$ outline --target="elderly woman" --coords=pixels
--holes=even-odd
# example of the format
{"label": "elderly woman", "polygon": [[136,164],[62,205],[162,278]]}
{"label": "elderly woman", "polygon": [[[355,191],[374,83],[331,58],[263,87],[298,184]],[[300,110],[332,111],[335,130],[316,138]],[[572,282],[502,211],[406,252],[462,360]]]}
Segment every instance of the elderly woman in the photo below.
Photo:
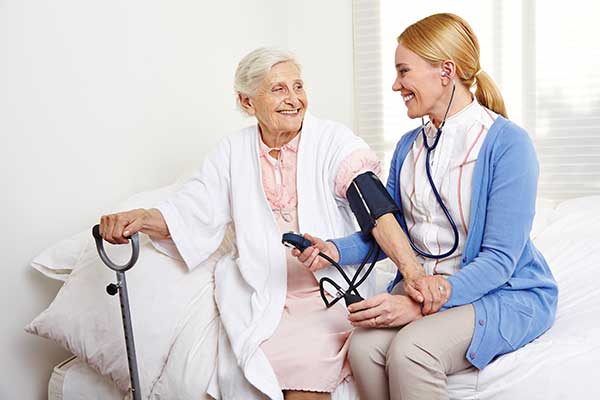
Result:
{"label": "elderly woman", "polygon": [[[351,339],[350,361],[362,399],[448,399],[447,376],[472,367],[482,369],[499,355],[519,349],[546,331],[553,323],[557,302],[557,287],[546,262],[529,238],[534,214],[538,169],[534,148],[526,132],[507,119],[502,96],[492,80],[480,67],[478,39],[466,21],[453,14],[436,14],[410,25],[399,37],[395,55],[396,79],[392,88],[402,96],[410,118],[428,117],[430,122],[404,135],[398,143],[391,165],[387,188],[399,207],[398,213],[379,216],[371,235],[401,271],[390,287],[396,286],[390,294],[381,294],[350,306],[352,324],[357,327]],[[343,264],[353,264],[367,253],[368,241],[361,233],[329,242],[313,239],[315,246]],[[314,271],[327,264],[315,255],[312,245],[304,253],[293,252]]]}
{"label": "elderly woman", "polygon": [[[352,328],[347,318],[347,310],[341,305],[326,310],[320,297],[317,278],[336,275],[335,270],[324,269],[315,275],[295,259],[281,244],[282,233],[301,229],[325,236],[342,236],[355,231],[354,219],[345,197],[347,187],[354,176],[369,170],[379,171],[378,159],[365,143],[348,129],[337,123],[318,119],[307,114],[308,102],[298,63],[287,53],[273,49],[261,48],[250,53],[240,62],[235,75],[235,88],[239,105],[244,112],[256,118],[257,123],[225,138],[206,159],[201,169],[179,191],[152,209],[138,209],[101,217],[100,231],[104,239],[113,243],[127,243],[126,237],[138,231],[148,234],[162,248],[171,241],[189,269],[195,268],[217,249],[230,225],[235,229],[237,255],[223,258],[217,265],[215,272],[215,298],[220,313],[223,335],[219,338],[218,365],[208,392],[216,398],[233,399],[269,398],[274,399],[324,399],[349,397],[350,372],[347,360],[348,339]],[[367,294],[374,287],[371,281],[364,290]]]}

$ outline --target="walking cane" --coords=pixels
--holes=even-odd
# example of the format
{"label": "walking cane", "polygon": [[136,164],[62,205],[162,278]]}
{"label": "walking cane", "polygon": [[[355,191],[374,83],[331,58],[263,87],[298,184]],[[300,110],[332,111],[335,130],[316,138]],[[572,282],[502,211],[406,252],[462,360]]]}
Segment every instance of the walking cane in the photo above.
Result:
{"label": "walking cane", "polygon": [[139,238],[137,233],[128,238],[130,240],[132,248],[132,254],[130,260],[125,264],[120,266],[113,263],[108,257],[104,249],[102,236],[100,234],[99,225],[95,225],[92,230],[92,234],[95,240],[97,250],[102,261],[112,270],[116,272],[117,280],[116,284],[112,283],[107,286],[106,290],[109,295],[114,296],[118,291],[120,301],[126,348],[133,400],[141,400],[141,395],[134,342],[129,303],[126,281],[125,272],[134,266],[139,256]]}

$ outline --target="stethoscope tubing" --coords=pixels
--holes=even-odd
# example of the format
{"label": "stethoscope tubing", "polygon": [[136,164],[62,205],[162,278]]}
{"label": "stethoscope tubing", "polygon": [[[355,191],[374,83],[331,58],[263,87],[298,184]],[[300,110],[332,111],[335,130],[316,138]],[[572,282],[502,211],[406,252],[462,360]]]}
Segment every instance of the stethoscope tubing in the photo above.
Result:
{"label": "stethoscope tubing", "polygon": [[459,243],[459,236],[458,229],[449,211],[443,202],[432,176],[430,166],[430,159],[431,153],[437,146],[440,140],[442,133],[442,129],[445,124],[448,113],[452,103],[455,91],[455,84],[452,80],[453,86],[451,96],[442,122],[437,130],[437,133],[433,143],[430,147],[425,132],[425,128],[431,122],[423,123],[422,124],[420,132],[422,136],[424,145],[426,149],[426,154],[425,167],[428,180],[437,202],[445,215],[450,224],[453,233],[454,241],[453,245],[450,250],[437,255],[428,253],[418,248],[412,239],[408,230],[406,230],[407,237],[412,248],[415,252],[423,257],[431,259],[442,259],[448,257],[456,251]]}

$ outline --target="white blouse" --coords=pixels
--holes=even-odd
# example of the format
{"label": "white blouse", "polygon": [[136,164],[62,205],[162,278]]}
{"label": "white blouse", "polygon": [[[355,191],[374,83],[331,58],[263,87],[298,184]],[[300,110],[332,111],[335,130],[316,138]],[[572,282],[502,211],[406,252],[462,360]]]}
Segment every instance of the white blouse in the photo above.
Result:
{"label": "white blouse", "polygon": [[[481,147],[487,133],[498,115],[474,101],[466,107],[447,119],[438,144],[430,156],[430,167],[432,178],[443,201],[458,228],[459,242],[456,251],[446,258],[438,260],[417,256],[418,261],[423,265],[428,275],[439,274],[451,275],[459,270],[469,226],[473,171]],[[450,250],[454,242],[454,235],[450,224],[437,201],[427,177],[425,163],[427,150],[424,146],[422,134],[419,133],[403,164],[400,179],[402,205],[409,235],[420,250],[435,255],[444,253]],[[429,146],[433,145],[437,130],[431,122],[425,129]]]}

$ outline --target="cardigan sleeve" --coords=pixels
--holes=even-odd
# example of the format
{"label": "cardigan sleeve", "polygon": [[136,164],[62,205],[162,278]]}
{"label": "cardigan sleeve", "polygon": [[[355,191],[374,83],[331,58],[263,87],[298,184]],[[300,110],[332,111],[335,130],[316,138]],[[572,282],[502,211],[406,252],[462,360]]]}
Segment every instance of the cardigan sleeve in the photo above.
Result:
{"label": "cardigan sleeve", "polygon": [[446,308],[471,303],[507,283],[514,271],[529,238],[535,210],[535,201],[537,189],[538,165],[533,145],[526,132],[519,128],[512,130],[506,130],[499,135],[491,154],[490,177],[487,188],[487,205],[484,211],[478,213],[478,218],[485,218],[481,248],[477,256],[471,260],[462,259],[464,264],[460,271],[447,278],[452,285],[451,297],[444,306]]}

